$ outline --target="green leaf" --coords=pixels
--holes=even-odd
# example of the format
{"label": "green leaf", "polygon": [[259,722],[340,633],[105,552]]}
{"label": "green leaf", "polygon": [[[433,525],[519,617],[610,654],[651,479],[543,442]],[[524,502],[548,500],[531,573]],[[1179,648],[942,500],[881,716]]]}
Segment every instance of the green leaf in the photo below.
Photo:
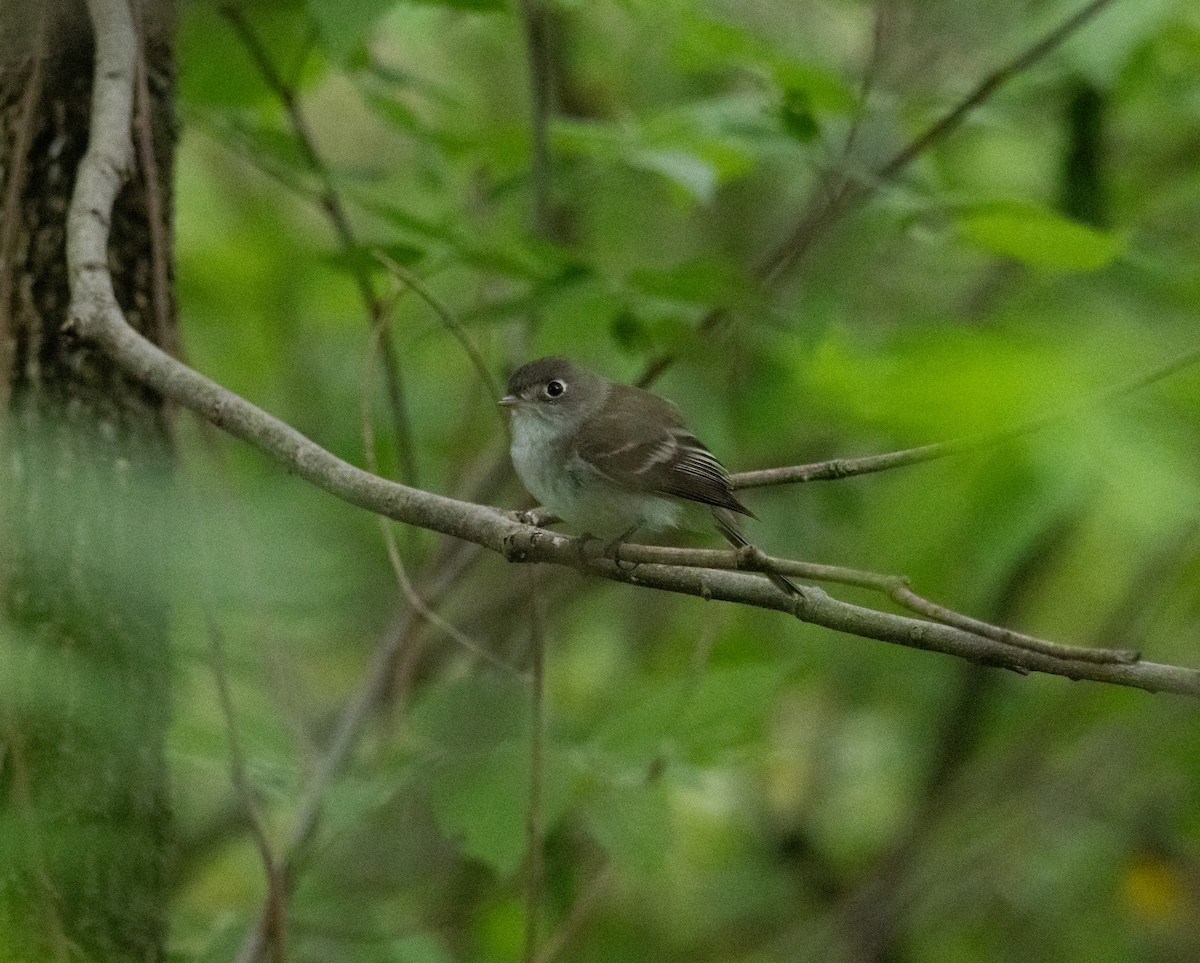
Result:
{"label": "green leaf", "polygon": [[713,164],[695,154],[681,150],[647,150],[631,152],[628,159],[631,165],[659,174],[667,179],[685,195],[697,202],[708,203],[713,199],[718,182],[718,174]]}
{"label": "green leaf", "polygon": [[419,933],[395,939],[386,948],[382,957],[377,957],[380,963],[453,963],[455,957],[446,947],[441,937],[431,933]]}
{"label": "green leaf", "polygon": [[[209,4],[189,3],[180,5],[180,96],[186,102],[211,108],[246,107],[263,102],[277,103],[277,95],[269,89],[260,69],[232,25]],[[327,66],[325,58],[306,55],[311,24],[304,12],[304,0],[274,0],[247,6],[244,12],[250,25],[269,58],[280,70],[292,65],[285,73],[299,89],[307,88],[324,76]],[[304,68],[296,74],[296,67],[302,63]]]}
{"label": "green leaf", "polygon": [[354,275],[361,272],[374,273],[384,270],[374,255],[377,250],[401,265],[410,266],[419,262],[425,255],[425,251],[418,246],[399,243],[381,244],[360,244],[349,250],[334,251],[325,255],[325,260],[339,270]]}
{"label": "green leaf", "polygon": [[688,704],[678,720],[679,739],[690,759],[698,763],[708,762],[725,751],[751,742],[758,736],[765,721],[773,712],[776,696],[785,683],[789,667],[781,662],[718,669],[708,672],[692,692]]}
{"label": "green leaf", "polygon": [[516,279],[553,282],[561,268],[561,258],[556,258],[554,249],[544,246],[533,249],[519,239],[504,236],[494,239],[484,234],[472,235],[428,217],[420,215],[398,205],[364,196],[356,199],[360,207],[385,220],[404,233],[437,242],[451,250],[466,264],[477,269],[499,273]]}
{"label": "green leaf", "polygon": [[674,52],[676,60],[681,69],[692,71],[728,71],[732,66],[748,69],[766,77],[784,91],[805,91],[815,110],[837,113],[846,113],[853,109],[857,99],[841,78],[817,65],[791,57],[740,26],[690,10],[682,19]]}
{"label": "green leaf", "polygon": [[656,682],[635,693],[625,708],[616,708],[594,737],[593,749],[635,762],[644,762],[673,749],[688,763],[709,764],[724,753],[752,741],[773,709],[775,696],[784,683],[789,667],[781,663],[713,669],[697,683],[689,677]]}
{"label": "green leaf", "polygon": [[364,99],[368,106],[391,125],[412,135],[417,141],[436,144],[448,153],[455,154],[464,152],[471,144],[467,137],[449,132],[426,120],[415,110],[401,100],[394,96],[364,89],[363,93]]}
{"label": "green leaf", "polygon": [[618,784],[611,786],[589,802],[585,811],[585,818],[590,831],[617,864],[635,872],[652,872],[661,868],[671,840],[672,818],[667,788],[660,782],[653,784]]}
{"label": "green leaf", "polygon": [[653,297],[706,307],[740,302],[751,294],[745,279],[726,262],[712,258],[694,258],[666,268],[644,268],[630,273],[629,284],[639,293]]}
{"label": "green leaf", "polygon": [[396,4],[396,0],[308,0],[310,13],[318,25],[325,50],[333,60],[344,62],[350,58],[367,39],[372,28],[381,15]]}
{"label": "green leaf", "polygon": [[418,738],[441,750],[474,753],[506,741],[523,737],[529,732],[529,697],[526,685],[520,679],[491,673],[482,674],[437,683],[427,689],[424,696],[414,709],[409,720],[410,731]]}
{"label": "green leaf", "polygon": [[[509,876],[517,870],[525,855],[530,780],[529,747],[525,741],[504,743],[487,752],[445,761],[435,766],[427,788],[436,819],[445,834],[456,841],[466,854],[489,865],[501,876]],[[547,832],[562,817],[569,801],[571,783],[567,767],[557,753],[547,751],[543,776],[543,824]]]}
{"label": "green leaf", "polygon": [[811,94],[804,88],[785,88],[779,108],[779,115],[781,126],[792,138],[802,143],[809,143],[816,139],[821,131],[814,113]]}
{"label": "green leaf", "polygon": [[1054,271],[1093,271],[1105,266],[1115,258],[1123,246],[1123,239],[1033,205],[1003,202],[968,207],[959,217],[958,224],[962,235],[973,244],[993,253],[1018,259],[1032,266]]}

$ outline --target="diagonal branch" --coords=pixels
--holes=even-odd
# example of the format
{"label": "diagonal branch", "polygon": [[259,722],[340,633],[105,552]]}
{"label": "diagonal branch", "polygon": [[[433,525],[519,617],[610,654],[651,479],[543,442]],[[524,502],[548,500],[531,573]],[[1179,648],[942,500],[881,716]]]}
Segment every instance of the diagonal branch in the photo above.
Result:
{"label": "diagonal branch", "polygon": [[264,824],[247,771],[238,733],[232,695],[225,666],[224,637],[219,625],[210,613],[205,613],[211,647],[211,665],[227,736],[232,781],[237,802],[263,863],[268,889],[260,932],[265,951],[269,952],[273,963],[283,963],[285,942],[284,922],[290,883],[275,854]]}
{"label": "diagonal branch", "polygon": [[[825,232],[850,212],[872,197],[882,186],[895,179],[926,151],[958,129],[972,111],[990,99],[1006,84],[1041,60],[1107,7],[1114,0],[1091,0],[1055,28],[982,80],[951,109],[861,180],[846,177],[835,190],[826,193],[824,180],[799,216],[793,230],[766,255],[756,269],[755,275],[764,289],[770,289],[798,267]],[[651,384],[676,361],[675,354],[663,354],[651,360],[636,383],[643,387]],[[727,317],[727,308],[720,307],[710,310],[697,325],[702,332],[713,329]]]}
{"label": "diagonal branch", "polygon": [[742,489],[823,480],[833,480],[898,468],[996,447],[1021,437],[1033,434],[1087,414],[1098,406],[1121,398],[1162,380],[1200,362],[1200,348],[1181,355],[1164,365],[1101,393],[1089,399],[991,434],[930,444],[908,449],[858,458],[829,460],[805,465],[780,467],[737,473],[730,478],[735,489]]}
{"label": "diagonal branch", "polygon": [[[103,351],[127,374],[264,452],[302,478],[348,502],[378,514],[480,545],[514,562],[541,562],[582,568],[589,573],[623,583],[785,612],[805,622],[853,635],[951,655],[981,664],[1200,697],[1200,670],[1153,663],[1091,663],[1023,649],[952,626],[876,611],[836,600],[816,588],[807,588],[797,597],[787,596],[757,574],[648,562],[629,570],[608,559],[581,559],[579,540],[524,525],[495,508],[457,500],[388,481],[348,464],[286,424],[171,357],[129,327],[115,299],[106,260],[108,221],[129,162],[135,46],[126,0],[88,0],[98,36],[91,142],[80,167],[68,223],[68,264],[72,295],[68,327]],[[346,758],[376,691],[365,683],[338,732],[338,752],[331,751],[319,776],[327,786]],[[315,826],[319,793],[302,823],[293,851]],[[379,651],[374,666],[382,672],[390,667],[396,650]]]}
{"label": "diagonal branch", "polygon": [[[383,299],[375,292],[368,268],[361,263],[360,246],[330,168],[317,149],[315,138],[292,84],[283,77],[240,7],[226,3],[220,10],[244,44],[268,86],[282,105],[288,117],[305,162],[320,184],[319,203],[333,229],[350,268],[373,328],[386,308]],[[396,437],[397,453],[401,467],[401,477],[409,484],[416,484],[417,470],[414,445],[401,371],[394,341],[389,330],[384,330],[380,340],[380,354]]]}

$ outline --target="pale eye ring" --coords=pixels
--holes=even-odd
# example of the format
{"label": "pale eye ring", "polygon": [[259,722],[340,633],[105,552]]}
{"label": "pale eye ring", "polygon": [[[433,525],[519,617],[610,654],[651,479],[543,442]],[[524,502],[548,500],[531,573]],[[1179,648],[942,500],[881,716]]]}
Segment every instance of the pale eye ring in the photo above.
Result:
{"label": "pale eye ring", "polygon": [[566,384],[557,378],[548,382],[545,387],[545,394],[551,398],[556,398],[562,395],[566,389]]}

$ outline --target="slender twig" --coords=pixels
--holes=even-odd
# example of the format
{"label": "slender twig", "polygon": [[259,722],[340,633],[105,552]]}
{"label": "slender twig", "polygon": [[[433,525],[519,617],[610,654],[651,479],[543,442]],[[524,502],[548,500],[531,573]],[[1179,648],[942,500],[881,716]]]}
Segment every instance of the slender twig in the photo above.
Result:
{"label": "slender twig", "polygon": [[[463,349],[492,400],[498,400],[501,392],[489,369],[486,361],[467,333],[461,322],[443,301],[437,298],[415,273],[409,270],[381,251],[373,250],[373,256],[399,282],[410,289],[435,312],[444,326],[459,343]],[[502,424],[506,427],[502,412],[497,406],[496,410]]]}
{"label": "slender twig", "polygon": [[[771,288],[796,269],[827,229],[898,176],[926,151],[955,131],[972,111],[990,99],[1006,84],[1041,60],[1114,1],[1091,0],[1056,27],[1002,66],[986,76],[946,113],[863,178],[846,178],[840,188],[823,195],[824,185],[813,194],[790,234],[769,251],[756,268],[755,275],[764,289]],[[673,354],[662,354],[648,363],[637,382],[644,387],[658,379],[677,359]],[[702,332],[721,324],[728,314],[726,307],[717,307],[706,313],[697,325]]]}
{"label": "slender twig", "polygon": [[552,111],[552,83],[553,55],[551,44],[549,14],[542,0],[520,0],[519,6],[525,37],[530,85],[532,151],[531,160],[531,185],[534,231],[539,238],[548,239],[553,235],[552,195],[549,138],[549,129]]}
{"label": "slender twig", "polygon": [[[508,664],[499,659],[474,639],[445,619],[428,605],[413,585],[403,561],[388,519],[378,515],[378,522],[388,557],[398,585],[409,605],[426,621],[443,632],[462,647],[497,667],[510,672],[514,671]],[[364,361],[361,398],[361,425],[365,461],[370,471],[378,475],[378,466],[375,451],[376,443],[370,401],[370,381],[369,372],[372,368],[383,331],[390,317],[390,306],[386,306],[373,327]]]}
{"label": "slender twig", "polygon": [[261,929],[264,950],[275,963],[284,963],[286,905],[289,889],[287,877],[282,871],[267,832],[246,770],[245,761],[238,734],[234,706],[225,666],[224,639],[222,631],[210,613],[205,613],[211,648],[211,665],[221,711],[225,722],[230,764],[230,772],[236,800],[263,862],[268,889]]}
{"label": "slender twig", "polygon": [[[295,877],[296,867],[316,829],[330,788],[349,761],[370,718],[392,685],[398,661],[405,676],[411,674],[420,648],[421,630],[427,623],[415,609],[410,609],[382,639],[339,716],[331,739],[300,796],[291,831],[280,852],[281,871],[289,878]],[[467,546],[446,554],[444,560],[416,590],[431,605],[437,604],[457,582],[477,553]],[[261,919],[247,934],[235,959],[239,963],[253,963],[260,960],[265,949]]]}
{"label": "slender twig", "polygon": [[589,920],[595,907],[611,882],[614,874],[611,864],[604,864],[591,878],[573,904],[567,917],[545,944],[535,959],[537,963],[555,963]]}
{"label": "slender twig", "polygon": [[1134,393],[1200,362],[1200,348],[1185,353],[1157,368],[1087,399],[1011,427],[990,434],[929,444],[909,449],[852,459],[835,459],[803,465],[778,467],[732,474],[730,479],[734,489],[743,489],[822,480],[833,480],[898,468],[996,447],[1014,440],[1086,415],[1100,406]]}
{"label": "slender twig", "polygon": [[529,599],[529,628],[531,667],[530,718],[530,778],[526,830],[526,908],[524,954],[524,963],[534,963],[538,957],[538,920],[540,912],[543,869],[545,735],[545,664],[546,656],[545,617],[536,567],[530,567],[527,579]]}
{"label": "slender twig", "polygon": [[[620,547],[620,561],[628,563],[648,562],[718,570],[771,571],[812,581],[839,584],[868,589],[885,595],[904,608],[938,622],[1014,647],[1044,654],[1060,659],[1100,663],[1130,663],[1138,660],[1138,654],[1129,650],[1101,648],[1085,648],[1049,641],[978,620],[935,603],[913,592],[906,577],[768,556],[751,546],[732,551],[725,549],[691,549],[623,543]],[[585,547],[585,555],[597,553],[598,548]]]}
{"label": "slender twig", "polygon": [[[268,86],[282,105],[290,121],[304,160],[321,185],[320,205],[334,230],[367,311],[369,323],[373,326],[384,309],[383,302],[374,289],[369,271],[361,260],[361,247],[354,231],[331,169],[318,151],[313,133],[297,96],[295,87],[284,79],[240,7],[228,3],[219,8],[246,47]],[[401,467],[401,476],[407,484],[417,484],[418,474],[415,449],[400,365],[391,332],[385,330],[380,341],[380,354],[396,438],[397,454]]]}

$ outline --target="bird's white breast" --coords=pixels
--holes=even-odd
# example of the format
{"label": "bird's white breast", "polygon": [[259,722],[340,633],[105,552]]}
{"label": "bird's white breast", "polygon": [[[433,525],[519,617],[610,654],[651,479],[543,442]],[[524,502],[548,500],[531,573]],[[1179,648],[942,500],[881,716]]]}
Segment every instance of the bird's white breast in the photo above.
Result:
{"label": "bird's white breast", "polygon": [[558,428],[534,413],[516,411],[512,420],[511,456],[515,468],[525,487],[542,505],[582,531],[600,537],[618,537],[635,526],[647,533],[673,527],[679,523],[683,508],[676,499],[661,495],[637,492],[613,482],[577,455]]}

